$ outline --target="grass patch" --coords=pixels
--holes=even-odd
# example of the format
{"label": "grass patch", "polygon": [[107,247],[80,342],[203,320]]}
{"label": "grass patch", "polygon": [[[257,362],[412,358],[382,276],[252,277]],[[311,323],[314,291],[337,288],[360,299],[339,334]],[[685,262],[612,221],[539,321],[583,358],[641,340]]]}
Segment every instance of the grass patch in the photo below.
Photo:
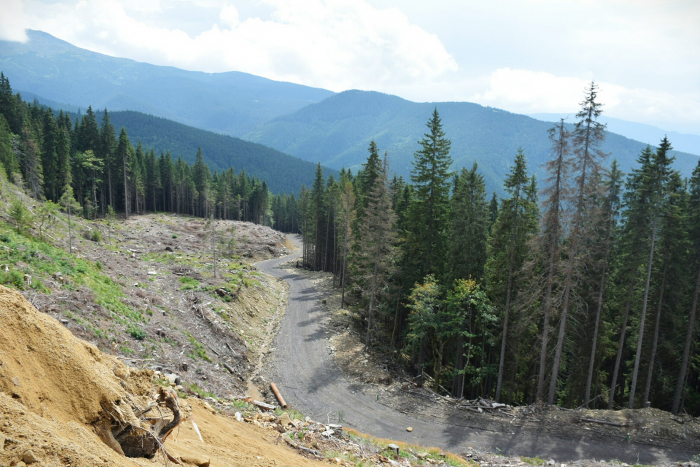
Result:
{"label": "grass patch", "polygon": [[182,383],[182,385],[188,388],[194,393],[198,395],[203,398],[210,397],[217,399],[216,398],[215,394],[211,392],[208,392],[201,388],[195,383]]}
{"label": "grass patch", "polygon": [[456,455],[444,452],[438,448],[432,447],[425,447],[410,444],[400,441],[378,438],[362,433],[350,428],[342,428],[348,437],[357,443],[368,444],[378,447],[383,451],[386,457],[396,456],[387,449],[388,444],[395,444],[399,446],[399,457],[408,457],[417,453],[425,453],[424,462],[427,466],[431,460],[435,462],[443,461],[448,465],[455,467],[472,467],[480,465],[471,461],[467,461]]}
{"label": "grass patch", "polygon": [[210,362],[213,360],[209,357],[203,344],[199,343],[189,332],[183,331],[183,334],[187,335],[189,342],[193,345],[193,350],[186,355],[194,360],[201,359]]}
{"label": "grass patch", "polygon": [[191,277],[187,276],[183,276],[179,278],[179,282],[184,285],[182,285],[181,290],[194,290],[198,288],[200,284],[197,280]]}
{"label": "grass patch", "polygon": [[[58,248],[42,240],[26,235],[19,235],[11,230],[6,223],[0,223],[0,265],[7,264],[10,269],[6,272],[0,267],[0,283],[19,290],[32,289],[46,293],[50,291],[42,282],[59,271],[64,277],[63,288],[73,290],[79,286],[84,286],[93,292],[96,303],[114,314],[118,322],[125,324],[129,322],[146,322],[145,318],[138,311],[123,303],[124,294],[120,286],[101,272],[101,266],[82,258],[77,258]],[[31,286],[24,279],[24,274],[32,276]]]}
{"label": "grass patch", "polygon": [[300,412],[295,409],[286,409],[276,408],[275,411],[275,415],[280,416],[284,413],[287,413],[291,420],[304,420],[304,415]]}
{"label": "grass patch", "polygon": [[538,456],[532,458],[526,457],[521,457],[521,460],[526,463],[531,465],[538,466],[546,464],[546,460],[541,458]]}

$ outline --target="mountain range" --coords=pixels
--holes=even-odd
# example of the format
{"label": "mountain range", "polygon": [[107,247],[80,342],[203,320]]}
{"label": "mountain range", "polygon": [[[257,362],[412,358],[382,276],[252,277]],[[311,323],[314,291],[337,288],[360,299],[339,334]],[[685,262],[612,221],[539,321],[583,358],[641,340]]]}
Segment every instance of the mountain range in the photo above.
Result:
{"label": "mountain range", "polygon": [[[628,138],[652,145],[657,145],[660,140],[665,136],[667,136],[676,150],[697,155],[700,155],[700,135],[683,133],[672,131],[667,131],[657,127],[650,125],[613,118],[602,115],[598,120],[607,125],[608,131],[622,135]],[[574,114],[543,113],[529,114],[529,116],[547,122],[558,122],[560,118],[564,118],[566,121],[571,122]]]}
{"label": "mountain range", "polygon": [[[451,155],[456,167],[470,167],[475,160],[485,176],[489,190],[499,191],[517,150],[522,147],[527,157],[530,170],[542,177],[542,166],[550,156],[550,144],[547,131],[553,124],[498,109],[464,102],[416,103],[393,96],[369,91],[345,91],[285,116],[278,117],[247,134],[245,138],[310,161],[319,161],[330,168],[357,167],[366,160],[369,143],[373,139],[382,151],[387,150],[392,171],[405,177],[409,176],[414,152],[420,147],[417,143],[427,130],[425,125],[436,107],[439,112],[447,138],[451,140]],[[602,149],[619,161],[622,171],[629,171],[635,164],[637,157],[646,144],[608,132]],[[676,167],[687,177],[699,161],[697,156],[675,151]]]}
{"label": "mountain range", "polygon": [[[68,110],[84,109],[91,104],[96,111],[107,106],[118,129],[123,123],[133,141],[139,139],[147,146],[191,160],[200,144],[211,167],[221,169],[231,166],[267,180],[273,191],[295,191],[304,183],[309,184],[313,162],[335,169],[346,167],[357,170],[366,159],[369,142],[374,139],[382,152],[387,150],[392,171],[405,177],[410,175],[413,156],[426,129],[425,125],[435,107],[440,112],[447,138],[452,141],[452,156],[455,170],[477,162],[486,179],[488,189],[499,191],[517,150],[523,147],[531,170],[541,178],[543,163],[551,156],[547,131],[553,124],[542,120],[556,120],[556,115],[539,115],[535,118],[466,102],[415,103],[395,96],[369,91],[348,91],[337,94],[327,90],[274,81],[240,72],[204,73],[147,64],[86,51],[40,31],[28,31],[29,41],[25,43],[0,41],[0,69],[9,77],[14,89],[47,105]],[[610,119],[609,127],[638,137],[643,143],[609,131],[603,149],[619,161],[622,170],[629,172],[646,143],[656,144],[660,133],[651,127],[623,125]],[[697,156],[676,151],[676,167],[687,177],[699,161]],[[200,130],[240,137],[255,144]],[[690,147],[683,138],[676,147]]]}
{"label": "mountain range", "polygon": [[167,118],[181,123],[215,132],[238,136],[246,133],[256,126],[278,116],[286,114],[332,95],[332,91],[272,80],[241,72],[212,73],[196,72],[138,62],[128,59],[112,57],[79,48],[41,31],[27,30],[29,41],[23,42],[0,41],[0,70],[9,76],[14,90],[27,91],[52,101],[86,109],[90,104],[95,109],[132,110]]}

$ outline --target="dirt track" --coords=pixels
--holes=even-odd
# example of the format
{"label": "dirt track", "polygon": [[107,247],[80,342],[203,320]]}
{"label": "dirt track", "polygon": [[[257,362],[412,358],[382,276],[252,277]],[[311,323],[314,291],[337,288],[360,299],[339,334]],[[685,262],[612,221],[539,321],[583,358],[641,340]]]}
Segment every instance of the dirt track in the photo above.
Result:
{"label": "dirt track", "polygon": [[[365,386],[347,380],[333,361],[328,349],[328,342],[323,323],[327,317],[319,303],[322,298],[311,281],[300,274],[292,273],[279,267],[291,257],[283,257],[262,262],[257,265],[260,270],[287,281],[290,286],[289,299],[285,316],[275,340],[276,349],[272,362],[271,375],[289,403],[316,420],[343,424],[378,437],[437,447],[459,453],[470,447],[510,455],[550,457],[560,462],[584,459],[616,459],[623,462],[655,465],[688,459],[696,453],[632,443],[626,443],[624,439],[613,439],[606,443],[588,441],[581,439],[562,439],[531,431],[522,431],[517,428],[505,433],[485,429],[481,422],[456,416],[453,420],[422,415],[414,417],[395,411],[367,392]],[[405,431],[410,425],[414,432]]]}

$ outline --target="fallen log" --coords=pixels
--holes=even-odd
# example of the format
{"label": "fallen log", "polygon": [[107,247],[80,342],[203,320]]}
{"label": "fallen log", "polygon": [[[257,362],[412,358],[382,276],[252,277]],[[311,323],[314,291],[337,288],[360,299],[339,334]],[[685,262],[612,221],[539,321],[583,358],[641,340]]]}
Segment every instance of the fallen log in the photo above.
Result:
{"label": "fallen log", "polygon": [[627,423],[623,423],[613,422],[602,420],[593,419],[585,418],[581,418],[580,421],[583,422],[595,423],[600,424],[618,427],[627,427],[630,425]]}
{"label": "fallen log", "polygon": [[269,404],[259,401],[255,400],[250,397],[249,397],[245,399],[245,402],[267,410],[274,410],[276,407],[273,405]]}
{"label": "fallen log", "polygon": [[275,396],[279,402],[282,409],[283,408],[284,409],[288,407],[287,403],[286,403],[278,389],[275,383],[270,383],[270,387],[272,390]]}

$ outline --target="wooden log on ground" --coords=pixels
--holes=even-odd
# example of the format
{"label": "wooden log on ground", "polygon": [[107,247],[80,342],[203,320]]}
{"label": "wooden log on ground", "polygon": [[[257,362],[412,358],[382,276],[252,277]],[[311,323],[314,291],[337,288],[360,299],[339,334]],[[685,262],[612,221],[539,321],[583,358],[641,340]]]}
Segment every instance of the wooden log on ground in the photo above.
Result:
{"label": "wooden log on ground", "polygon": [[281,395],[275,383],[270,383],[270,387],[278,401],[279,401],[281,408],[285,409],[289,406],[287,404]]}
{"label": "wooden log on ground", "polygon": [[276,407],[273,405],[269,404],[259,401],[255,400],[250,397],[247,398],[243,400],[248,403],[264,409],[267,410],[274,410]]}
{"label": "wooden log on ground", "polygon": [[630,425],[627,423],[623,423],[613,422],[602,420],[593,419],[585,418],[581,418],[580,421],[583,422],[595,423],[600,424],[619,427],[627,427]]}

